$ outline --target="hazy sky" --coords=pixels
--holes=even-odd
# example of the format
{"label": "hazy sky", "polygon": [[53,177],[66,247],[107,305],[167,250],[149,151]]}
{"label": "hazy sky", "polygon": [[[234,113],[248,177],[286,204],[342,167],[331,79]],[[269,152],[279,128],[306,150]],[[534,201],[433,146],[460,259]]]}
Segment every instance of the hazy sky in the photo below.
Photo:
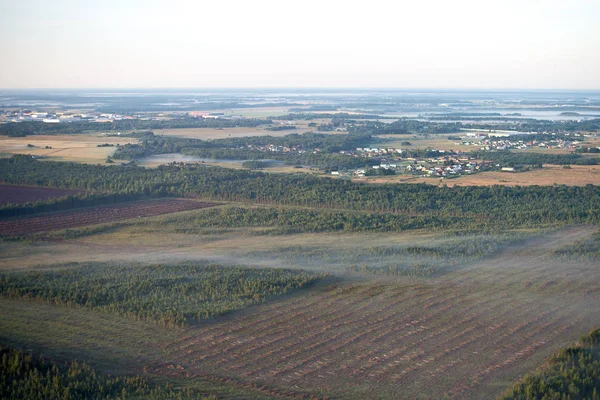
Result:
{"label": "hazy sky", "polygon": [[154,0],[0,0],[0,88],[169,87],[357,87],[434,88],[553,88],[600,89],[600,0],[494,0],[328,1],[217,0],[213,1]]}

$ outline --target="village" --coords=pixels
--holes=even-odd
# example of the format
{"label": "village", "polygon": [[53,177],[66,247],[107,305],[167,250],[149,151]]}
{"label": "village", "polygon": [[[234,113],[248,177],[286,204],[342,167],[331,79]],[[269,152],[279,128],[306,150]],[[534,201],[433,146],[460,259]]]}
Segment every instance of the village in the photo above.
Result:
{"label": "village", "polygon": [[479,140],[456,142],[455,145],[462,145],[478,147],[481,150],[524,150],[533,148],[554,149],[572,149],[574,152],[580,143],[578,140],[566,140],[562,138],[555,138],[547,140],[531,140],[513,139],[509,136],[505,137],[495,137],[490,135],[486,138]]}

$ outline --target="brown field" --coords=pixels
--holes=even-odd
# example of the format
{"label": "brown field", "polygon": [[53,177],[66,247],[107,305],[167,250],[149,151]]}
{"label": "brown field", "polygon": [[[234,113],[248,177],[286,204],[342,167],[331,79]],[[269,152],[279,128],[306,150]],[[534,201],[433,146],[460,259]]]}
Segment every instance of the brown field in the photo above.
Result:
{"label": "brown field", "polygon": [[403,175],[385,177],[363,178],[356,178],[352,181],[371,183],[425,183],[435,185],[460,186],[488,186],[492,185],[515,186],[527,186],[536,185],[549,186],[557,184],[560,185],[583,186],[589,184],[600,185],[600,166],[580,166],[572,165],[570,169],[566,169],[559,165],[544,165],[543,168],[525,172],[516,173],[492,171],[488,172],[484,172],[472,175],[465,175],[457,178],[449,179],[445,179],[422,177],[403,176]]}
{"label": "brown field", "polygon": [[[600,317],[600,277],[597,265],[553,259],[548,254],[549,250],[567,245],[592,233],[595,228],[575,227],[533,239],[503,251],[487,259],[465,265],[437,278],[424,280],[403,278],[388,279],[375,277],[351,278],[340,277],[337,282],[317,286],[313,290],[238,312],[182,330],[172,331],[141,322],[78,308],[60,307],[17,300],[0,299],[0,339],[6,343],[41,351],[50,356],[82,358],[103,371],[117,372],[144,371],[151,377],[192,385],[197,381],[211,381],[235,385],[273,398],[388,399],[442,398],[459,399],[494,399],[515,380],[540,365],[552,353],[591,329]],[[350,245],[361,239],[356,235],[347,235],[343,241]],[[328,244],[321,234],[324,245],[339,243],[341,237],[332,234]],[[105,251],[126,251],[106,242]],[[290,241],[294,235],[273,238],[273,242]],[[267,247],[265,237],[256,237]]]}
{"label": "brown field", "polygon": [[10,204],[8,203],[16,204],[20,204],[59,197],[80,193],[83,191],[79,190],[61,189],[41,187],[16,186],[0,184],[0,205]]}
{"label": "brown field", "polygon": [[[133,138],[115,137],[106,137],[99,134],[80,134],[78,135],[37,135],[15,138],[0,136],[0,152],[7,156],[15,154],[27,154],[42,157],[46,160],[59,161],[68,161],[84,163],[99,163],[104,164],[107,156],[112,156],[117,147],[97,147],[97,145],[106,143],[115,144],[137,143],[137,139]],[[27,147],[28,143],[36,146],[32,148]],[[45,145],[51,147],[51,149],[44,149]]]}
{"label": "brown field", "polygon": [[217,204],[190,200],[176,199],[159,199],[161,200],[143,201],[100,206],[71,211],[61,212],[38,216],[31,216],[9,219],[0,221],[0,235],[21,235],[65,229],[135,218],[145,217],[216,206]]}

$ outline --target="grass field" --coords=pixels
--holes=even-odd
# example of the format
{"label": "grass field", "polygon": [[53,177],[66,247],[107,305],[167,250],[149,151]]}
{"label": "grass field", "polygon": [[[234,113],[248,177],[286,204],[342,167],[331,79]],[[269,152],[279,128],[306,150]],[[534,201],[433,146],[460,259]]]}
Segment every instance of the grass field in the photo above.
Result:
{"label": "grass field", "polygon": [[[105,163],[107,156],[111,156],[115,151],[117,147],[96,147],[102,144],[119,144],[136,143],[137,139],[133,138],[117,137],[107,137],[97,134],[80,134],[78,135],[37,135],[15,138],[0,136],[0,152],[6,156],[10,156],[14,154],[29,154],[33,156],[38,156],[48,160],[59,161],[68,161],[84,163]],[[27,147],[28,143],[36,147]],[[44,148],[47,146],[51,148]]]}

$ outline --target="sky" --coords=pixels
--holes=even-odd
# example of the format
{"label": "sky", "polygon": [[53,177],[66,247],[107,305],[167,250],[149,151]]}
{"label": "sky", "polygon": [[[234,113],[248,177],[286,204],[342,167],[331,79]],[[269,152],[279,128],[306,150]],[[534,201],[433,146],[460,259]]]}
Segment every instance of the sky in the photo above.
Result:
{"label": "sky", "polygon": [[395,88],[600,89],[600,0],[425,0],[367,1],[307,0],[296,2],[265,0],[228,0],[212,1],[106,0],[98,1],[64,0],[0,0],[0,88],[236,88],[307,87]]}

